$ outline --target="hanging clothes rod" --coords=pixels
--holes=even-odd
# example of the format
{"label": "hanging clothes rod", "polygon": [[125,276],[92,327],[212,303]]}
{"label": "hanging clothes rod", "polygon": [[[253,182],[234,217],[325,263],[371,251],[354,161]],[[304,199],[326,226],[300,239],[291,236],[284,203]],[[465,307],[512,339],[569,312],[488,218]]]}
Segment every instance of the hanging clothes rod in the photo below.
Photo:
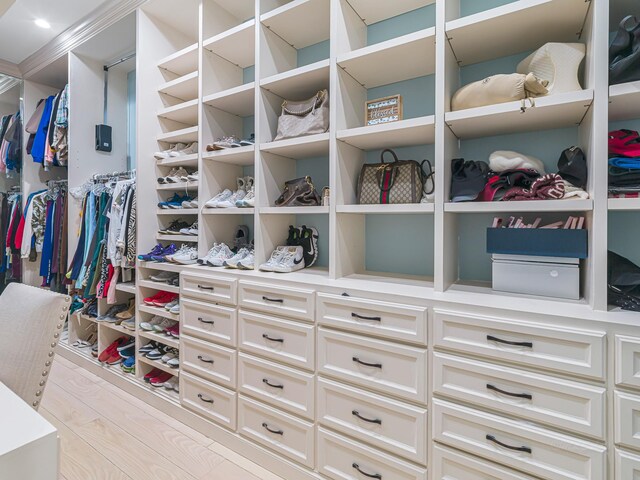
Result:
{"label": "hanging clothes rod", "polygon": [[107,174],[95,174],[93,177],[94,182],[101,181],[106,181],[122,177],[132,177],[136,175],[136,170],[131,170],[129,171],[115,172]]}

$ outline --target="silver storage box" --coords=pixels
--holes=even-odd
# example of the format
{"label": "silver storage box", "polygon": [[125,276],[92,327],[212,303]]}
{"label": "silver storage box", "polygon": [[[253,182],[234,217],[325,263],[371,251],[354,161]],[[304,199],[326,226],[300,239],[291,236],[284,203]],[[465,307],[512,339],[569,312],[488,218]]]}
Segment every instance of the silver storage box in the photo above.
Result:
{"label": "silver storage box", "polygon": [[494,254],[492,254],[492,289],[498,291],[578,300],[580,297],[580,275],[579,258],[567,258]]}

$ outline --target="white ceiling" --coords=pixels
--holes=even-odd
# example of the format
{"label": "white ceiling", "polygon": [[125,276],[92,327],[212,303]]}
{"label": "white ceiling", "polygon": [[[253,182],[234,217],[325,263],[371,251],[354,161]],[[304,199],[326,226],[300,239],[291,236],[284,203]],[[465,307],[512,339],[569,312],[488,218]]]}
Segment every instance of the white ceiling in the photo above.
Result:
{"label": "white ceiling", "polygon": [[[15,63],[19,63],[41,48],[58,35],[79,21],[108,0],[17,0],[0,18],[0,59]],[[40,18],[46,20],[51,24],[51,29],[43,29],[35,25],[33,21]],[[0,13],[7,0],[0,0]]]}

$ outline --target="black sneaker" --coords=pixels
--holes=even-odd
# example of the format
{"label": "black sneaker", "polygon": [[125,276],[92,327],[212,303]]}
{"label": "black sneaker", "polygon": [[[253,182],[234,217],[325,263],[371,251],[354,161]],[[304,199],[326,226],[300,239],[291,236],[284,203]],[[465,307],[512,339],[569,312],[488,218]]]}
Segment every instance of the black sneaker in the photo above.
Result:
{"label": "black sneaker", "polygon": [[302,229],[299,227],[295,227],[291,225],[289,227],[289,232],[288,237],[286,241],[286,246],[297,246],[301,245],[301,241]]}
{"label": "black sneaker", "polygon": [[300,229],[301,231],[301,237],[298,244],[303,247],[303,253],[306,267],[311,267],[316,263],[318,256],[318,239],[319,237],[317,229],[313,227],[307,227],[303,225]]}
{"label": "black sneaker", "polygon": [[158,230],[160,234],[173,235],[181,235],[180,230],[190,227],[190,224],[181,220],[175,220],[165,229]]}
{"label": "black sneaker", "polygon": [[234,244],[233,246],[236,251],[242,248],[247,246],[249,243],[249,227],[245,225],[238,225],[236,228],[236,233],[234,239]]}

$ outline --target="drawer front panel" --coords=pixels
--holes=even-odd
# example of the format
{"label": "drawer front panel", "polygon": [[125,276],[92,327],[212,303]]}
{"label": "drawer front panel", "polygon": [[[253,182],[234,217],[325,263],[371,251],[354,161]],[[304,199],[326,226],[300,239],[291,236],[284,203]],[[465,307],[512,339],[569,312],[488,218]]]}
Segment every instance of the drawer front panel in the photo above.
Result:
{"label": "drawer front panel", "polygon": [[605,389],[506,367],[449,355],[437,352],[433,356],[434,393],[450,396],[461,401],[471,402],[483,407],[514,415],[560,428],[599,438],[604,439]]}
{"label": "drawer front panel", "polygon": [[533,477],[515,472],[507,468],[449,449],[439,445],[435,445],[433,453],[433,480],[535,480]]}
{"label": "drawer front panel", "polygon": [[183,334],[232,347],[236,346],[237,340],[236,336],[237,310],[226,306],[214,305],[186,299],[181,299],[181,304],[182,320],[181,331]]}
{"label": "drawer front panel", "polygon": [[433,403],[433,432],[435,440],[468,452],[549,480],[600,480],[605,478],[606,448],[572,437],[534,426],[527,422],[516,421],[435,399]]}
{"label": "drawer front panel", "polygon": [[318,420],[324,425],[387,450],[423,465],[427,464],[426,442],[427,434],[427,410],[407,405],[407,404],[324,379],[318,378]]}
{"label": "drawer front panel", "polygon": [[241,310],[239,314],[239,343],[242,350],[260,355],[298,367],[310,370],[315,369],[315,327],[290,321],[282,320],[259,314],[251,313]]}
{"label": "drawer front panel", "polygon": [[386,341],[370,339],[318,328],[318,365],[319,372],[334,376],[346,381],[426,404],[427,360],[426,350],[394,344]]}
{"label": "drawer front panel", "polygon": [[605,345],[605,334],[601,332],[576,331],[553,326],[507,319],[501,319],[434,309],[434,342],[436,346],[479,355],[498,360],[504,360],[566,373],[602,379],[604,371]]}
{"label": "drawer front panel", "polygon": [[238,360],[239,389],[241,393],[251,395],[276,406],[313,420],[315,411],[314,406],[315,400],[314,375],[299,371],[240,353]]}
{"label": "drawer front panel", "polygon": [[183,369],[210,381],[218,383],[229,388],[235,388],[236,384],[236,352],[230,349],[187,337],[182,334],[180,347],[181,357],[181,365]]}
{"label": "drawer front panel", "polygon": [[238,402],[238,432],[257,442],[310,468],[314,468],[315,459],[314,442],[314,427],[312,423],[306,422],[240,395]]}
{"label": "drawer front panel", "polygon": [[620,392],[614,392],[615,418],[615,444],[635,449],[640,450],[640,397]]}
{"label": "drawer front panel", "polygon": [[616,450],[615,457],[615,480],[640,480],[640,456],[634,455],[630,453],[619,450]]}
{"label": "drawer front panel", "polygon": [[321,293],[317,293],[317,302],[318,320],[321,324],[391,339],[412,342],[422,345],[427,345],[427,309],[423,307],[418,307],[360,298]]}
{"label": "drawer front panel", "polygon": [[640,389],[640,338],[624,336],[618,335],[615,340],[615,376],[616,384],[636,389]]}
{"label": "drawer front panel", "polygon": [[427,471],[375,449],[333,433],[320,427],[318,431],[318,472],[333,480],[364,480],[368,478],[375,478],[385,480],[427,480]]}
{"label": "drawer front panel", "polygon": [[310,290],[288,287],[279,287],[272,285],[247,281],[240,281],[239,294],[239,303],[242,307],[312,322],[314,319],[314,291]]}
{"label": "drawer front panel", "polygon": [[236,426],[236,393],[208,382],[206,382],[186,373],[180,374],[180,396],[182,405],[211,420],[230,429],[235,430]]}
{"label": "drawer front panel", "polygon": [[212,275],[205,275],[183,272],[180,279],[180,291],[181,297],[191,298],[213,302],[217,302],[233,306],[237,304],[237,280],[219,277]]}

